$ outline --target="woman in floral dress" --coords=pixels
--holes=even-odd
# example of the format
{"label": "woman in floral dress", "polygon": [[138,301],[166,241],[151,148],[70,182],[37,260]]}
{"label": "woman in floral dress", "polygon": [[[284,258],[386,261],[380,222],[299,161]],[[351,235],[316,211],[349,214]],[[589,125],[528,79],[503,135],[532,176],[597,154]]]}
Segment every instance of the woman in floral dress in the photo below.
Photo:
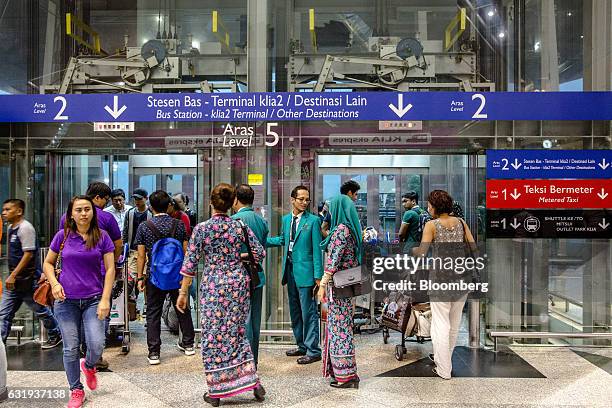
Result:
{"label": "woman in floral dress", "polygon": [[331,386],[338,388],[359,388],[353,337],[353,306],[350,298],[339,299],[334,296],[333,284],[329,284],[334,273],[357,266],[361,263],[362,253],[362,245],[361,228],[356,208],[353,201],[347,195],[339,195],[330,201],[329,210],[331,218],[329,235],[323,242],[321,246],[328,254],[324,275],[320,284],[319,296],[322,302],[328,301],[327,327],[324,342],[323,369],[324,377],[332,377]]}
{"label": "woman in floral dress", "polygon": [[[186,276],[194,277],[199,260],[205,261],[200,287],[201,299],[202,355],[208,390],[204,395],[205,402],[218,407],[221,399],[253,390],[255,397],[259,402],[264,400],[265,391],[258,378],[250,345],[246,336],[246,321],[249,314],[249,276],[241,261],[248,255],[240,253],[241,246],[245,239],[244,233],[238,221],[232,220],[227,214],[235,200],[235,191],[232,186],[223,183],[216,186],[211,193],[211,202],[213,209],[213,215],[211,219],[196,226],[189,242],[186,256],[181,273]],[[249,241],[254,257],[258,262],[265,257],[265,251],[251,230],[247,228]]]}

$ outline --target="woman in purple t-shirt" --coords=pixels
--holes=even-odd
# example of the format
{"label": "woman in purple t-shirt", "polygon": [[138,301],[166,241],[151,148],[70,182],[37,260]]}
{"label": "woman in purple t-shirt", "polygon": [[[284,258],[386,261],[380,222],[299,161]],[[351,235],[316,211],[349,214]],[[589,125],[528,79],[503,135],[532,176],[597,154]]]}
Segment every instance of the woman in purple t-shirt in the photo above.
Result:
{"label": "woman in purple t-shirt", "polygon": [[[80,380],[80,370],[85,376],[87,385],[92,390],[96,389],[97,383],[95,364],[102,354],[105,342],[105,324],[104,320],[110,311],[112,286],[115,278],[114,259],[114,244],[106,232],[98,228],[97,215],[92,200],[86,196],[76,196],[70,201],[66,214],[67,223],[64,229],[57,232],[50,245],[50,249],[44,263],[44,272],[52,287],[53,296],[55,297],[54,312],[59,324],[64,344],[63,349],[63,361],[70,387],[71,395],[68,407],[73,408],[81,407],[85,398],[82,384]],[[79,360],[80,333],[82,329],[85,333],[87,352],[86,358]],[[54,275],[57,257],[61,256],[61,272],[58,278]],[[99,269],[103,260],[105,268],[105,274]]]}

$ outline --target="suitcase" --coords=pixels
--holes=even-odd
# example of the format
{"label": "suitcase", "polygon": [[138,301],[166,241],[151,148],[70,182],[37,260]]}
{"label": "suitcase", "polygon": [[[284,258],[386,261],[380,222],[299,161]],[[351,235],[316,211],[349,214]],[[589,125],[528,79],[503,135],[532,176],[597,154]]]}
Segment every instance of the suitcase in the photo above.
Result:
{"label": "suitcase", "polygon": [[407,351],[405,344],[408,337],[416,337],[416,342],[423,343],[430,338],[431,314],[429,303],[413,303],[410,297],[399,292],[391,292],[384,302],[383,311],[380,321],[382,326],[383,338],[384,345],[388,343],[389,334],[389,330],[393,330],[402,333],[402,342],[395,347],[395,356],[398,361],[403,361],[403,356]]}

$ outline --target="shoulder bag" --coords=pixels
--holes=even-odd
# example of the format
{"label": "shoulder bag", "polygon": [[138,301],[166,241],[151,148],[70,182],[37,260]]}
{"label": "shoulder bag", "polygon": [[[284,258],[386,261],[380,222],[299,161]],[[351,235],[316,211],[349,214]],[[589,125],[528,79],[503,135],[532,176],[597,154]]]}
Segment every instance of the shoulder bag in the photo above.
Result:
{"label": "shoulder bag", "polygon": [[366,267],[359,266],[335,272],[332,277],[334,287],[333,291],[333,295],[338,298],[352,298],[370,293],[372,289],[369,274]]}
{"label": "shoulder bag", "polygon": [[245,268],[250,276],[250,290],[253,291],[260,284],[259,273],[264,270],[261,265],[255,260],[249,240],[248,226],[241,219],[237,219],[242,228],[243,234],[245,238],[244,242],[246,246],[249,259],[242,261]]}
{"label": "shoulder bag", "polygon": [[[38,287],[35,291],[33,295],[33,300],[37,303],[43,306],[52,307],[54,303],[55,299],[52,292],[52,288],[51,284],[43,273],[38,283]],[[55,270],[55,276],[59,282],[59,277],[61,273],[62,265],[62,252],[69,233],[65,232],[64,238],[60,246],[60,250],[57,257],[54,270]]]}

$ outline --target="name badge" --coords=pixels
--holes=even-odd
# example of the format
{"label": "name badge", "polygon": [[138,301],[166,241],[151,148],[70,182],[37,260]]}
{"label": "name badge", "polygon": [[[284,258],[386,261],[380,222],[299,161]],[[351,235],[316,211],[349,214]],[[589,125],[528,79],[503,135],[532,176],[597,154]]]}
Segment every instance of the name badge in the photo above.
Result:
{"label": "name badge", "polygon": [[291,252],[292,252],[294,244],[294,243],[292,240],[289,244],[288,251]]}

